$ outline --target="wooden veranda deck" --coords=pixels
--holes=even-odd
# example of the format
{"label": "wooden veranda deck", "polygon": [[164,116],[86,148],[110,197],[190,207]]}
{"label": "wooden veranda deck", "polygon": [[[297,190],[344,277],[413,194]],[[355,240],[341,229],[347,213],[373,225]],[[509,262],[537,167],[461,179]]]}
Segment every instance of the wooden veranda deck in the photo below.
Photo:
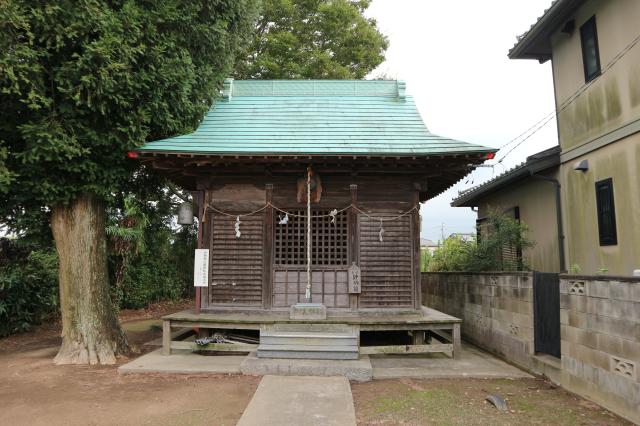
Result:
{"label": "wooden veranda deck", "polygon": [[[420,310],[388,314],[377,312],[368,313],[358,312],[354,314],[328,313],[326,320],[308,319],[290,319],[287,312],[261,311],[240,312],[220,311],[202,311],[198,313],[191,309],[171,314],[163,317],[163,354],[169,355],[172,349],[194,349],[194,343],[174,340],[176,333],[171,333],[175,329],[185,329],[254,330],[262,330],[266,327],[283,324],[335,325],[351,327],[358,337],[361,331],[409,331],[413,333],[413,345],[360,347],[360,354],[385,353],[409,353],[446,352],[455,358],[460,352],[460,325],[463,320],[424,306]],[[215,344],[208,349],[223,351],[252,351],[255,345]],[[425,331],[435,336],[434,343],[425,344]]]}

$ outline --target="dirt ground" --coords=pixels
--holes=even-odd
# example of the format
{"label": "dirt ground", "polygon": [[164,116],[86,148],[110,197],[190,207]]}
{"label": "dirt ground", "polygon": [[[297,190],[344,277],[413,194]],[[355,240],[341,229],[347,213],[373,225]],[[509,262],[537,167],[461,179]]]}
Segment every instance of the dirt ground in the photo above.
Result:
{"label": "dirt ground", "polygon": [[[233,425],[239,419],[256,389],[261,378],[247,376],[119,375],[115,366],[94,367],[74,366],[55,366],[51,363],[60,343],[60,325],[53,322],[29,332],[0,339],[0,425]],[[628,423],[594,404],[566,392],[541,380],[388,380],[351,384],[359,425],[573,425],[624,425]],[[120,317],[133,350],[132,358],[155,348],[143,344],[159,337],[161,332],[159,316],[187,308],[192,302],[157,304],[145,310],[121,312]],[[509,412],[500,412],[483,400],[489,394],[497,394],[506,398],[510,408]],[[120,357],[118,364],[127,363],[131,358]]]}
{"label": "dirt ground", "polygon": [[[448,380],[388,380],[363,383],[351,383],[355,404],[358,425],[549,425],[627,425],[631,424],[595,404],[567,392],[543,380],[537,379],[495,380],[470,379]],[[491,404],[485,401],[486,395],[499,395],[507,401],[510,411],[499,411]]]}
{"label": "dirt ground", "polygon": [[[119,375],[116,370],[117,366],[93,367],[67,366],[53,366],[52,359],[58,350],[60,326],[54,323],[40,327],[30,332],[11,336],[0,341],[0,424],[9,425],[235,425],[259,384],[260,377],[234,376],[134,375]],[[120,316],[135,356],[153,349],[142,344],[162,335],[158,320],[152,320],[166,313],[187,308],[179,304],[161,304],[142,311],[123,311]],[[118,364],[126,363],[130,358],[120,357]]]}

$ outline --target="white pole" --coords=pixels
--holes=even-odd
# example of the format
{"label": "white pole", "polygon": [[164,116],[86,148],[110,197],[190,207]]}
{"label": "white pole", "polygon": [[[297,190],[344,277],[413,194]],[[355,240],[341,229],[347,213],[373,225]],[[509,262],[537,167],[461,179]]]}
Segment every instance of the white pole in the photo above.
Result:
{"label": "white pole", "polygon": [[308,166],[307,171],[307,283],[306,287],[305,296],[307,303],[311,303],[311,247],[312,249],[311,240],[311,166]]}

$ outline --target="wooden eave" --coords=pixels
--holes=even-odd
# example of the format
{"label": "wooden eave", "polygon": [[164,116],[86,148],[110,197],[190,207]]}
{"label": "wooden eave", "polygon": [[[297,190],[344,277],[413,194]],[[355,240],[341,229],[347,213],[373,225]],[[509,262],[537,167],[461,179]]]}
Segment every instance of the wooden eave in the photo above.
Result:
{"label": "wooden eave", "polygon": [[320,174],[366,175],[411,176],[415,178],[421,201],[425,201],[436,196],[454,184],[486,159],[486,153],[459,153],[423,155],[255,155],[225,155],[182,153],[155,153],[145,152],[139,154],[139,160],[155,169],[161,174],[174,181],[187,189],[195,189],[198,179],[221,177],[249,178],[258,176],[297,175],[303,174],[309,164],[313,165]]}

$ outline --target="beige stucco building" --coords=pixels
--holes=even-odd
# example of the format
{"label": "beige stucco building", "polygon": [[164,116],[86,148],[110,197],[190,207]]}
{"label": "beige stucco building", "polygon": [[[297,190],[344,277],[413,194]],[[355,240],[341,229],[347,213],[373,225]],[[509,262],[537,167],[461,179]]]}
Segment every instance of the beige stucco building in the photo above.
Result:
{"label": "beige stucco building", "polygon": [[548,233],[557,225],[549,216],[549,210],[555,208],[549,193],[542,200],[543,182],[518,183],[508,191],[487,194],[477,203],[510,204],[529,205],[538,205],[539,216],[521,217],[529,226],[538,245],[530,253],[533,269],[564,269],[574,273],[630,276],[640,265],[640,124],[640,0],[557,0],[518,41],[508,55],[513,59],[535,59],[541,62],[552,61],[560,146],[559,167],[555,172],[560,184],[562,220],[564,231],[564,267],[551,259],[552,247],[559,240]]}
{"label": "beige stucco building", "polygon": [[562,235],[562,224],[560,220],[561,206],[558,205],[560,150],[558,146],[531,156],[523,163],[489,181],[461,193],[451,204],[456,207],[468,207],[477,208],[479,227],[491,212],[503,213],[514,217],[527,225],[529,231],[527,236],[535,243],[532,247],[523,249],[520,254],[525,267],[542,272],[559,272],[563,267],[563,254],[560,250]]}

